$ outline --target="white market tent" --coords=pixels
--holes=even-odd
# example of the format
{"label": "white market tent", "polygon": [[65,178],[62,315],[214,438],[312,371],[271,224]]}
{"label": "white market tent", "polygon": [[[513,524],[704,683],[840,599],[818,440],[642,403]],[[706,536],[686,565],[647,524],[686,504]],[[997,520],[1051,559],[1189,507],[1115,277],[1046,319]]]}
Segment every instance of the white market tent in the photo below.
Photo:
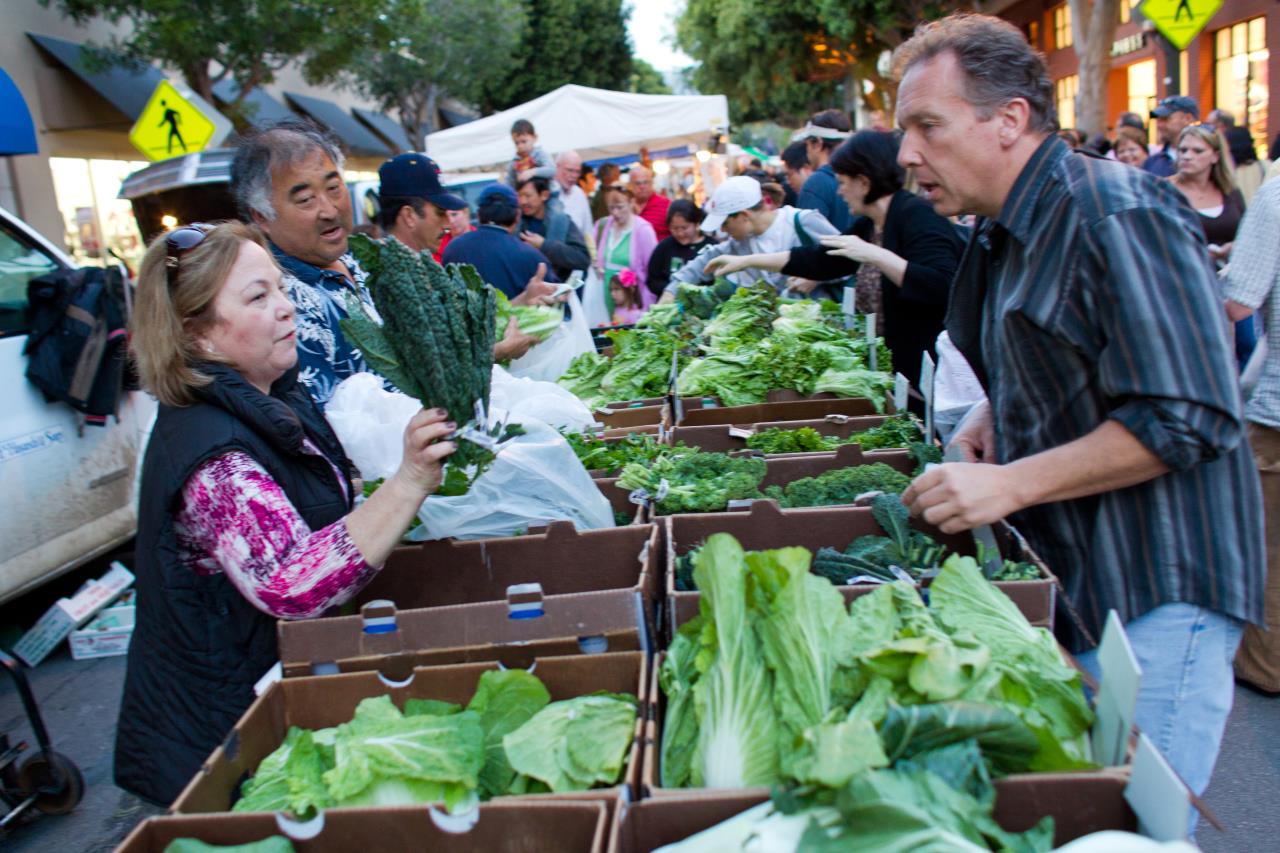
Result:
{"label": "white market tent", "polygon": [[552,155],[573,148],[587,161],[635,154],[642,145],[654,152],[686,145],[704,146],[713,132],[728,129],[728,102],[724,95],[695,96],[651,95],[611,91],[569,84],[521,105],[487,117],[426,136],[426,153],[448,171],[506,164],[514,154],[510,133],[512,122],[522,118],[532,122],[537,132],[539,146]]}

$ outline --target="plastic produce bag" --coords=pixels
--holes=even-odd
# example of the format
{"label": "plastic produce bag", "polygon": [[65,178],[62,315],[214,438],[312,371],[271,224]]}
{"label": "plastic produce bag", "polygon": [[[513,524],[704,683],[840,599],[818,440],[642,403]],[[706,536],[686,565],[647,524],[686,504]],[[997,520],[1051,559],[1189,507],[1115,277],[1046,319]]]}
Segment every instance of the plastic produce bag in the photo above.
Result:
{"label": "plastic produce bag", "polygon": [[528,378],[517,378],[499,366],[494,366],[490,400],[491,407],[507,411],[510,422],[521,423],[530,418],[538,420],[557,428],[568,428],[579,431],[590,428],[595,419],[585,404],[575,395],[551,381],[540,381]]}
{"label": "plastic produce bag", "polygon": [[[409,533],[407,539],[424,540],[447,538],[474,539],[515,535],[533,526],[560,519],[572,521],[579,531],[615,527],[613,509],[563,437],[547,424],[532,418],[520,418],[526,433],[505,443],[488,471],[478,478],[465,495],[427,498],[417,514],[423,524]],[[494,406],[493,416],[518,422]]]}
{"label": "plastic produce bag", "polygon": [[[527,432],[503,444],[494,462],[463,496],[430,496],[418,510],[422,524],[409,537],[420,540],[452,537],[470,539],[512,535],[551,520],[570,520],[581,530],[615,527],[612,507],[564,439],[548,423],[526,414],[518,416],[496,405],[499,386],[506,383],[513,397],[528,393],[527,407],[568,409],[558,395],[532,393],[525,389],[549,384],[505,377],[499,384],[497,372],[490,410],[490,421],[520,423]],[[325,414],[350,458],[366,481],[389,477],[397,470],[403,453],[403,431],[421,405],[402,393],[384,391],[381,380],[373,374],[356,374],[337,386]],[[584,414],[577,415],[590,423],[590,413],[569,395]]]}
{"label": "plastic produce bag", "polygon": [[418,401],[404,394],[385,390],[382,379],[373,373],[360,373],[347,378],[337,386],[325,411],[325,415],[350,459],[366,482],[389,477],[398,469],[403,453],[403,433],[408,422],[422,407]]}
{"label": "plastic produce bag", "polygon": [[590,327],[587,322],[586,313],[575,292],[569,291],[567,304],[571,315],[546,340],[533,346],[525,355],[513,361],[510,366],[510,373],[516,377],[555,382],[563,375],[574,358],[584,352],[594,352],[594,345]]}
{"label": "plastic produce bag", "polygon": [[609,314],[605,297],[604,277],[593,263],[589,269],[584,288],[582,301],[584,310],[584,318],[589,329],[609,325],[612,319]]}

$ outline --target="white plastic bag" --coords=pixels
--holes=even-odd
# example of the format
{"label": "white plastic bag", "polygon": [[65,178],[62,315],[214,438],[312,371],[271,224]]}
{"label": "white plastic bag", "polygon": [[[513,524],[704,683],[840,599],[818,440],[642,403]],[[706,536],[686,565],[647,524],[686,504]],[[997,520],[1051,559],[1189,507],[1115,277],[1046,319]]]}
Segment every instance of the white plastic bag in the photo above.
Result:
{"label": "white plastic bag", "polygon": [[589,329],[611,324],[611,318],[609,314],[605,297],[605,289],[603,276],[593,263],[589,269],[584,288],[582,302],[585,315],[585,320]]}
{"label": "white plastic bag", "polygon": [[578,431],[588,429],[595,419],[591,412],[581,400],[570,392],[552,382],[516,377],[496,364],[493,371],[490,399],[491,407],[507,411],[510,422],[521,423],[530,417],[558,428],[568,428]]}
{"label": "white plastic bag", "polygon": [[[552,426],[526,413],[517,417],[497,406],[491,394],[490,419],[521,424],[527,433],[505,444],[488,470],[474,482],[467,494],[453,497],[430,496],[417,512],[423,523],[409,537],[420,540],[452,537],[470,539],[510,535],[550,520],[570,520],[581,530],[615,527],[612,507],[564,439]],[[366,481],[390,476],[398,469],[403,452],[403,433],[408,422],[421,407],[419,402],[401,393],[384,391],[380,378],[371,374],[357,374],[338,384],[325,414],[347,453]],[[505,386],[512,397],[534,387],[541,393],[529,393],[528,407],[558,408],[569,411],[557,392],[569,393],[546,383],[500,377],[495,370],[495,389]],[[568,395],[581,410],[576,417],[589,424],[591,417],[580,402]]]}
{"label": "white plastic bag", "polygon": [[391,476],[398,469],[403,453],[403,433],[408,422],[422,407],[418,401],[404,394],[385,390],[381,379],[373,373],[360,373],[347,378],[337,386],[324,413],[348,455],[363,479],[370,481]]}
{"label": "white plastic bag", "polygon": [[595,351],[591,331],[587,322],[585,311],[575,292],[569,291],[567,304],[571,315],[544,341],[535,345],[523,356],[513,361],[510,366],[510,372],[513,376],[554,382],[563,375],[574,358],[582,353]]}
{"label": "white plastic bag", "polygon": [[[430,496],[417,512],[422,524],[406,536],[419,541],[445,538],[474,539],[516,535],[530,527],[561,519],[572,521],[579,531],[615,527],[612,507],[562,436],[546,423],[530,418],[519,420],[526,433],[506,443],[489,469],[475,481],[465,496]],[[507,415],[494,407],[494,415],[500,420]]]}

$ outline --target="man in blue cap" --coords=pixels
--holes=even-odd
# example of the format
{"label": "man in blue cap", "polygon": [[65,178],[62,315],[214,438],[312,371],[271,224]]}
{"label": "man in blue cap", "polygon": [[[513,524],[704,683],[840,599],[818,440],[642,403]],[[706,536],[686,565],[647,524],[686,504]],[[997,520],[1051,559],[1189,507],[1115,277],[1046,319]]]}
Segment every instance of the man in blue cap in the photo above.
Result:
{"label": "man in blue cap", "polygon": [[1148,158],[1143,165],[1144,170],[1161,177],[1169,177],[1177,172],[1176,154],[1179,137],[1184,129],[1199,120],[1199,110],[1195,99],[1182,95],[1174,95],[1162,99],[1149,115],[1155,120],[1158,134],[1163,144],[1162,149]]}
{"label": "man in blue cap", "polygon": [[548,271],[549,261],[540,251],[515,236],[520,223],[519,201],[515,191],[503,184],[493,184],[483,189],[478,200],[477,214],[480,225],[476,230],[452,239],[445,249],[442,259],[444,263],[466,263],[474,265],[484,280],[504,293],[514,304],[549,304],[553,301],[550,295],[555,289],[548,283],[559,281],[553,273]]}
{"label": "man in blue cap", "polygon": [[445,190],[439,180],[440,169],[432,159],[423,154],[411,152],[399,155],[383,163],[379,170],[380,181],[379,200],[379,224],[387,235],[393,236],[414,251],[436,251],[448,224],[447,211],[464,209],[467,205],[464,199]]}

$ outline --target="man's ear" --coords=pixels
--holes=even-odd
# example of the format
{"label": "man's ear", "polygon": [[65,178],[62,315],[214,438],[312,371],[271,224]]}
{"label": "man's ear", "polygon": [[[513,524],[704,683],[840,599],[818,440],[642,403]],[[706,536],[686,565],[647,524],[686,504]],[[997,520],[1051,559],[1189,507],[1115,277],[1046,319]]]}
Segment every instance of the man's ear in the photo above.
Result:
{"label": "man's ear", "polygon": [[999,138],[1002,147],[1010,147],[1020,139],[1028,130],[1031,110],[1028,102],[1023,98],[1014,98],[998,109],[995,117],[999,124],[998,128]]}
{"label": "man's ear", "polygon": [[265,233],[269,233],[268,224],[272,221],[256,210],[250,208],[249,214],[252,223]]}
{"label": "man's ear", "polygon": [[414,226],[416,220],[419,218],[411,205],[406,204],[401,207],[396,216],[396,224],[400,227],[410,229]]}

